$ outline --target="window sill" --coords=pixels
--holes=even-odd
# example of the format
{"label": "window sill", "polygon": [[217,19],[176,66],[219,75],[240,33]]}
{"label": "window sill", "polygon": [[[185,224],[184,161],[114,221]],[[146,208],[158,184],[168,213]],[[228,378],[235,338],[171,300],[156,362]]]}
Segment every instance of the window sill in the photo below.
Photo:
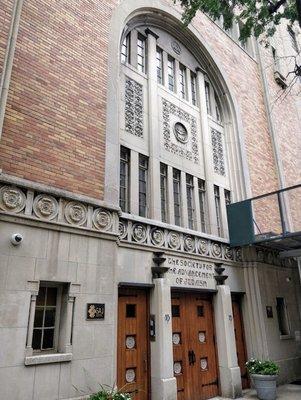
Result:
{"label": "window sill", "polygon": [[54,354],[43,354],[25,357],[25,365],[27,366],[45,364],[63,362],[67,362],[72,360],[72,353],[58,353]]}

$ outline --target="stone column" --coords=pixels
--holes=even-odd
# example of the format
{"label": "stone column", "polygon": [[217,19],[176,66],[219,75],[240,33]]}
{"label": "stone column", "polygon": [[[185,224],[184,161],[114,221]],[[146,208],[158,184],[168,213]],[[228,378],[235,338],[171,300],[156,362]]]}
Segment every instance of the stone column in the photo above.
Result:
{"label": "stone column", "polygon": [[156,62],[157,35],[149,29],[146,29],[145,33],[147,34],[147,63],[148,85],[148,106],[149,150],[149,171],[150,183],[149,188],[150,192],[149,217],[156,220],[161,220],[160,184],[160,162],[159,158],[160,150],[160,139],[158,119],[158,114],[159,110],[158,105],[157,77]]}
{"label": "stone column", "polygon": [[212,154],[211,136],[210,131],[208,124],[208,117],[206,109],[205,83],[204,74],[201,69],[197,69],[197,94],[200,111],[201,123],[201,127],[203,139],[203,149],[204,165],[206,181],[206,192],[208,211],[208,217],[207,219],[208,223],[209,233],[217,235],[217,222],[216,218],[215,203],[211,200],[215,198],[214,197],[214,184],[213,180],[211,180],[214,175],[213,167]]}
{"label": "stone column", "polygon": [[34,321],[35,313],[36,302],[37,294],[32,294],[30,300],[30,306],[28,324],[28,328],[26,346],[25,356],[32,356],[33,352],[32,344],[33,334]]}
{"label": "stone column", "polygon": [[232,309],[231,293],[228,285],[217,285],[217,293],[214,299],[214,311],[216,334],[216,338],[218,354],[218,360],[220,383],[221,392],[222,396],[230,398],[236,398],[240,396],[242,392],[241,379],[241,373],[238,365],[236,347],[234,328],[234,323]]}
{"label": "stone column", "polygon": [[175,400],[177,397],[177,388],[176,379],[173,373],[173,356],[172,333],[171,299],[170,288],[167,278],[157,278],[152,280],[155,286],[152,293],[151,300],[151,312],[155,317],[155,331],[156,335],[155,340],[151,342],[151,378],[152,400]]}

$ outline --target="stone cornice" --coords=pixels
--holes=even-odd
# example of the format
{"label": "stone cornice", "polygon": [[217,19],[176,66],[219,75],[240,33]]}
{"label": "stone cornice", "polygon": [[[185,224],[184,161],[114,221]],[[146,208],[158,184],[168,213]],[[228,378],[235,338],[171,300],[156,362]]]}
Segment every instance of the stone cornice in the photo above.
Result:
{"label": "stone cornice", "polygon": [[60,197],[90,204],[90,205],[102,207],[114,211],[121,212],[120,207],[113,205],[101,200],[89,197],[84,195],[78,194],[54,187],[25,179],[17,177],[3,173],[0,173],[0,182],[9,184],[17,186],[24,189],[31,189],[35,191],[49,194]]}
{"label": "stone cornice", "polygon": [[26,188],[24,183],[21,185],[18,178],[16,184],[8,183],[1,174],[0,179],[0,212],[2,214],[45,223],[59,225],[66,227],[81,229],[97,232],[116,235],[118,234],[118,209],[113,210],[112,208],[105,207],[102,202],[91,201],[83,196],[78,197],[76,196],[62,196],[62,191],[54,190],[43,185],[31,186]]}

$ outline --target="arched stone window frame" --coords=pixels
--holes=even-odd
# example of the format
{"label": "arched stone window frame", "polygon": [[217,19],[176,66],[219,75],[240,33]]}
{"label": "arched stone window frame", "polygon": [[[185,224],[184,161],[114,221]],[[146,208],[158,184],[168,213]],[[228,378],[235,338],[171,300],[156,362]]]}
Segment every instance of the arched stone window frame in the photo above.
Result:
{"label": "arched stone window frame", "polygon": [[[183,44],[207,70],[208,77],[216,92],[221,99],[221,106],[224,122],[224,133],[229,167],[231,171],[230,178],[230,184],[233,194],[232,201],[238,201],[251,195],[249,175],[240,110],[231,87],[231,82],[226,73],[221,67],[218,57],[202,35],[192,23],[187,29],[181,29],[181,15],[175,8],[160,1],[128,0],[117,7],[113,13],[111,24],[109,41],[107,111],[105,178],[105,188],[104,201],[115,205],[119,205],[119,165],[116,169],[116,160],[120,150],[120,106],[119,99],[123,88],[118,84],[121,80],[120,55],[120,49],[123,38],[134,26],[154,26],[167,30],[172,35],[177,37],[179,42]],[[202,129],[208,129],[207,118],[202,124]]]}

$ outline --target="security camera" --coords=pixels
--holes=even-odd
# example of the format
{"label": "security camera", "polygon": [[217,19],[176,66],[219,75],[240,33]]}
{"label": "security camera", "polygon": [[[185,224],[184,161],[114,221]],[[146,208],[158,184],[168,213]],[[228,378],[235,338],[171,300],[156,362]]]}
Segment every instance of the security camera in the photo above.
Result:
{"label": "security camera", "polygon": [[22,240],[23,242],[23,237],[20,233],[16,233],[11,236],[11,243],[16,246],[21,244]]}

